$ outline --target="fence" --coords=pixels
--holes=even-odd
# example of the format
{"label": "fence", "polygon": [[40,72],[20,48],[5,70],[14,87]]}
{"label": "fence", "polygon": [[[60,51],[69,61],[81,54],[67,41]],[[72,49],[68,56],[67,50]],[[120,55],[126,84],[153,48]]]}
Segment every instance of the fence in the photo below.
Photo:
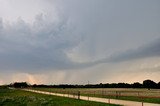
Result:
{"label": "fence", "polygon": [[[103,102],[111,104],[117,104],[124,105],[133,106],[133,105],[140,106],[153,106],[151,105],[155,106],[159,106],[159,104],[145,103],[144,104],[143,99],[146,97],[140,96],[137,98],[141,98],[142,101],[140,102],[138,102],[123,100],[124,101],[120,100],[116,100],[118,99],[124,95],[123,93],[125,92],[115,91],[114,94],[116,94],[111,96],[114,96],[116,98],[118,98],[116,99],[112,99],[107,97],[106,99],[106,97],[109,92],[109,91],[102,90],[101,93],[99,92],[100,93],[98,96],[96,91],[92,92],[94,91],[86,92],[85,90],[85,92],[79,89],[80,90],[76,89],[78,90],[68,90],[70,89],[62,90],[63,89],[55,90],[55,88],[53,93],[53,88],[51,93],[51,89],[49,93],[47,88],[47,91],[41,90],[40,89],[38,90],[25,89],[28,91],[30,91],[40,93],[52,95],[61,96],[72,98],[85,100],[94,101]],[[95,96],[96,97],[91,97],[94,95],[90,95],[93,93]],[[160,101],[160,98],[159,97],[155,97],[158,98]],[[63,90],[63,94],[62,92]],[[85,94],[86,93],[88,94]],[[102,98],[103,97],[105,98]],[[128,105],[129,104],[131,105]]]}
{"label": "fence", "polygon": [[146,102],[145,99],[159,99],[160,101],[160,90],[155,91],[149,90],[143,90],[145,89],[138,91],[121,91],[117,90],[113,91],[109,91],[104,89],[92,89],[94,90],[88,89],[57,89],[51,92],[61,93],[68,94],[68,96],[73,96],[73,98],[80,99],[81,99],[81,96],[85,96],[88,97],[87,100],[90,100],[90,97],[95,97],[108,98],[108,103],[110,103],[112,99],[124,99],[124,101],[127,97],[129,99],[127,100],[132,100],[141,102],[143,104],[140,106],[144,106],[144,102]]}

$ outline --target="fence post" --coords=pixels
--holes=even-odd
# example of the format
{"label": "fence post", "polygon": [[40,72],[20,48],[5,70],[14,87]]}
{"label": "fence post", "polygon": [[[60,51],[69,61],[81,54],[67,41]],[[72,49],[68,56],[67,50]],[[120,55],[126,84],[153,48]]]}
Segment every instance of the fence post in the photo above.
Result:
{"label": "fence post", "polygon": [[78,91],[78,99],[80,99],[80,91]]}
{"label": "fence post", "polygon": [[102,96],[103,98],[103,93],[104,93],[102,89]]}
{"label": "fence post", "polygon": [[110,105],[110,99],[109,97],[108,102]]}
{"label": "fence post", "polygon": [[144,105],[143,102],[143,97],[141,97],[142,101],[142,106]]}
{"label": "fence post", "polygon": [[73,98],[75,98],[75,92],[73,92]]}
{"label": "fence post", "polygon": [[139,96],[139,91],[138,93],[138,98]]}
{"label": "fence post", "polygon": [[68,92],[68,98],[69,96],[69,90]]}
{"label": "fence post", "polygon": [[118,98],[118,92],[116,90],[116,98]]}
{"label": "fence post", "polygon": [[88,102],[89,100],[89,93],[88,95]]}

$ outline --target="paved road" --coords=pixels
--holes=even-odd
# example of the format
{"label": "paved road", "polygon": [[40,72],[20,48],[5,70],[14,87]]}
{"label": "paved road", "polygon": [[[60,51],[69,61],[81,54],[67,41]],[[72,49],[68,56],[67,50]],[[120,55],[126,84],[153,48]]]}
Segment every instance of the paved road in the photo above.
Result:
{"label": "paved road", "polygon": [[[146,103],[132,101],[122,100],[111,99],[103,98],[94,97],[80,96],[80,99],[84,100],[95,101],[100,102],[113,104],[117,104],[125,106],[160,106],[160,104]],[[60,96],[72,98],[78,98],[78,96],[74,95],[66,94],[54,93],[41,91],[28,89],[23,89],[23,90],[32,92],[44,94],[51,95]]]}

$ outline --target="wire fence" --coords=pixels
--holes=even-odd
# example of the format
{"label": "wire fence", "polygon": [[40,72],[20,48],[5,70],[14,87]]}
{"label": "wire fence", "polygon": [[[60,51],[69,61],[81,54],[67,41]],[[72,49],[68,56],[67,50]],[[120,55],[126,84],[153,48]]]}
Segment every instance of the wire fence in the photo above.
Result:
{"label": "wire fence", "polygon": [[39,89],[42,90],[58,93],[69,94],[78,94],[79,91],[81,95],[83,95],[88,96],[86,95],[92,96],[105,97],[109,96],[108,97],[120,98],[118,97],[132,97],[147,98],[160,98],[160,90],[148,90],[132,91],[128,90],[124,91],[126,90],[120,91],[117,90],[111,91],[103,89],[102,90],[98,89],[54,89],[50,88],[52,89]]}
{"label": "wire fence", "polygon": [[[115,91],[116,90],[112,91],[109,91],[104,89],[100,90],[97,89],[97,90],[80,89],[54,89],[44,88],[46,89],[42,88],[43,89],[39,88],[41,89],[35,89],[32,91],[36,90],[34,91],[36,92],[48,94],[60,96],[72,98],[92,101],[96,99],[100,99],[101,97],[101,100],[105,100],[105,103],[110,103],[108,104],[112,103],[111,104],[115,103],[115,100],[120,99],[128,100],[138,101],[140,101],[138,102],[142,104],[137,106],[145,106],[146,104],[144,100],[144,99],[148,98],[146,99],[152,99],[154,98],[160,101],[159,93],[160,93],[159,91],[130,91],[131,90],[127,91],[117,91],[119,90]],[[129,99],[125,99],[127,98],[131,98]],[[146,94],[147,92],[147,96]],[[125,98],[123,98],[124,96]],[[159,104],[157,105],[159,106]],[[149,95],[151,96],[148,96]],[[102,99],[103,98],[105,99]],[[134,100],[133,99],[134,97]]]}

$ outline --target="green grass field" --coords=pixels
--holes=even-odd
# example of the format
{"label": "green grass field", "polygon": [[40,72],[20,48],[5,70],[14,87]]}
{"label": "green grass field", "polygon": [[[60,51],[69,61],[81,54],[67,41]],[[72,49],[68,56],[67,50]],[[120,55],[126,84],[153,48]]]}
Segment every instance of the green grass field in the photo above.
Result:
{"label": "green grass field", "polygon": [[76,88],[74,89],[70,88],[66,89],[54,88],[35,88],[33,89],[44,91],[54,92],[61,93],[67,93],[74,94],[78,91],[80,91],[81,95],[96,97],[109,98],[116,99],[127,100],[145,102],[152,103],[156,103],[160,104],[160,89],[150,89],[152,90],[144,89],[134,89],[118,88],[96,88],[98,89],[92,88]]}
{"label": "green grass field", "polygon": [[118,106],[116,105],[107,104],[103,103],[95,102],[80,100],[68,98],[63,97],[59,97],[50,95],[40,94],[30,92],[19,90],[13,90],[5,88],[0,88],[0,106]]}

